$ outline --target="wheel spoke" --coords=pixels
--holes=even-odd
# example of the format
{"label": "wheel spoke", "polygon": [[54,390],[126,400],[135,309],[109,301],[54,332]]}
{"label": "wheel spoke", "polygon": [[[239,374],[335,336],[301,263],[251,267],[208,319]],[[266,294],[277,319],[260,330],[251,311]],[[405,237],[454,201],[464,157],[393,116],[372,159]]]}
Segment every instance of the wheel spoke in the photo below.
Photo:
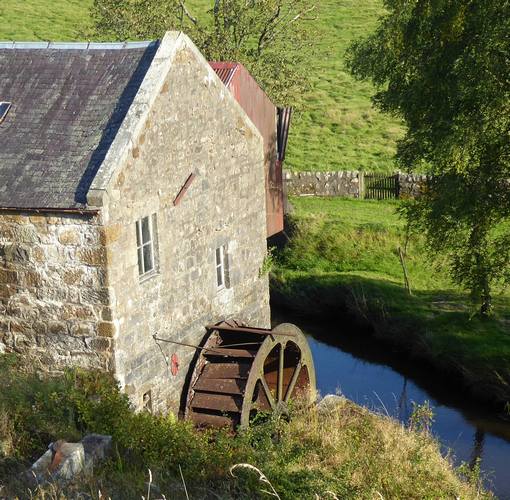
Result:
{"label": "wheel spoke", "polygon": [[285,395],[284,402],[288,404],[288,402],[297,382],[298,378],[299,375],[303,365],[302,364],[301,359],[297,365],[292,377]]}
{"label": "wheel spoke", "polygon": [[280,343],[279,362],[278,379],[277,398],[278,402],[283,400],[283,387],[284,365],[284,345]]}
{"label": "wheel spoke", "polygon": [[260,380],[265,393],[272,410],[275,410],[276,405],[273,397],[265,379],[264,374],[262,374]]}

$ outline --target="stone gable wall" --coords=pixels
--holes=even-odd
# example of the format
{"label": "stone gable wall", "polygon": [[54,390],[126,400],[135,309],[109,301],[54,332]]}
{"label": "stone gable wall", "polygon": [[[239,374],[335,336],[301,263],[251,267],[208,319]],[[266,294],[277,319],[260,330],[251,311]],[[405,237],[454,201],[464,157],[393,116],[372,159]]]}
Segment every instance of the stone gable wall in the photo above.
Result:
{"label": "stone gable wall", "polygon": [[[130,156],[109,192],[110,201],[105,208],[106,220],[105,237],[111,283],[115,293],[113,308],[115,327],[115,373],[136,407],[142,406],[143,395],[151,391],[152,411],[178,410],[190,362],[196,353],[195,349],[168,343],[156,343],[152,335],[180,342],[199,344],[206,333],[205,326],[230,317],[238,318],[253,326],[268,327],[270,322],[268,280],[258,275],[266,253],[266,227],[265,192],[262,139],[252,126],[248,126],[244,114],[206,64],[192,50],[186,49],[179,52],[152,110],[145,128],[137,139]],[[138,274],[135,221],[154,212],[157,216],[159,273],[141,281]],[[220,291],[216,290],[215,249],[221,245],[228,245],[231,287]],[[178,205],[174,207],[173,202],[191,172],[196,176]],[[171,374],[170,359],[173,353],[179,358],[179,368],[176,376]]]}
{"label": "stone gable wall", "polygon": [[105,253],[97,218],[76,215],[56,216],[37,215],[28,213],[0,214],[0,352],[17,352],[45,371],[60,371],[68,365],[107,370],[111,368],[111,337],[113,330],[105,264]]}

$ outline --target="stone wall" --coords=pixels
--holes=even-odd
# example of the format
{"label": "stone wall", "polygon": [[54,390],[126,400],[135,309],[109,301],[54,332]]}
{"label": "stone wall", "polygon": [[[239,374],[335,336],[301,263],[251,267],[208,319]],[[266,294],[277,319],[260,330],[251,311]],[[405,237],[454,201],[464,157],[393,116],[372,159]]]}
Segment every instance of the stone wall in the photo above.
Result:
{"label": "stone wall", "polygon": [[315,172],[298,172],[284,171],[284,182],[287,194],[295,196],[332,196],[351,197],[358,198],[360,189],[360,173],[355,171]]}
{"label": "stone wall", "polygon": [[59,371],[70,365],[107,370],[111,368],[111,336],[113,332],[105,263],[105,253],[102,247],[102,234],[97,217],[75,215],[61,216],[49,216],[26,213],[16,214],[0,214],[0,352],[16,352],[23,355],[36,366],[46,371]]}
{"label": "stone wall", "polygon": [[407,174],[399,172],[398,175],[399,188],[399,192],[400,198],[414,198],[420,195],[420,194],[426,185],[428,177],[426,175],[414,174]]}
{"label": "stone wall", "polygon": [[[358,171],[311,172],[313,171],[298,172],[284,171],[284,183],[287,194],[293,196],[334,196],[358,198],[363,197],[363,173]],[[419,196],[427,181],[427,176],[418,174],[407,174],[398,172],[399,194],[400,198],[407,198]]]}
{"label": "stone wall", "polygon": [[[109,193],[105,234],[111,284],[115,292],[114,312],[115,326],[115,372],[134,405],[141,407],[144,394],[151,393],[152,410],[178,409],[190,362],[196,353],[195,349],[168,343],[156,343],[152,335],[180,342],[199,344],[206,333],[205,326],[230,317],[238,318],[253,326],[268,327],[270,322],[268,280],[258,275],[266,253],[266,226],[263,151],[261,137],[216,76],[211,76],[209,66],[192,51],[186,49],[179,51],[152,109],[145,127],[134,142],[132,151]],[[138,270],[135,225],[136,219],[156,213],[159,261],[158,272],[145,279],[140,279]],[[221,245],[228,245],[230,288],[216,290],[215,249]],[[174,207],[173,202],[191,172],[196,176],[178,205]],[[179,357],[178,375],[172,375],[169,362],[173,353]]]}

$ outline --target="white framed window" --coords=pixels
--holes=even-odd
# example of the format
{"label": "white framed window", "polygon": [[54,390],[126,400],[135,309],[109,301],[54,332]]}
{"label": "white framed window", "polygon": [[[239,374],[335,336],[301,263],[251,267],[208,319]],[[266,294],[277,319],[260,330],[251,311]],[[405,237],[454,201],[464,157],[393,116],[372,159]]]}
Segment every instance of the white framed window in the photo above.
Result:
{"label": "white framed window", "polygon": [[154,273],[156,270],[156,252],[157,248],[156,241],[156,214],[144,217],[136,222],[137,253],[138,257],[138,264],[139,276],[142,277]]}
{"label": "white framed window", "polygon": [[216,276],[217,289],[219,290],[229,287],[228,278],[228,261],[227,248],[225,244],[215,249]]}

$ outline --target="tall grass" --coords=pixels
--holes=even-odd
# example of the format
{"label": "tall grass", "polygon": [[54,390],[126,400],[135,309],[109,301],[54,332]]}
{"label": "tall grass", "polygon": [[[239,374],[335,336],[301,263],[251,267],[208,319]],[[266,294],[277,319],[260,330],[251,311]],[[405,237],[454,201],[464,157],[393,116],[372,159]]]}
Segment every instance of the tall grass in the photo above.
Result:
{"label": "tall grass", "polygon": [[86,432],[111,433],[114,441],[114,456],[94,470],[94,474],[66,487],[45,487],[36,491],[33,498],[58,499],[88,495],[92,498],[112,498],[127,499],[147,496],[147,476],[150,468],[154,492],[169,498],[186,498],[185,485],[190,498],[267,498],[263,491],[269,487],[251,467],[236,467],[234,476],[229,472],[237,464],[249,464],[262,472],[281,499],[352,498],[393,498],[489,498],[476,481],[470,484],[462,480],[449,461],[441,456],[438,445],[428,434],[407,428],[387,417],[373,414],[344,399],[340,399],[326,411],[293,405],[291,422],[275,419],[267,419],[236,435],[221,431],[198,432],[188,424],[169,417],[132,412],[125,398],[107,375],[72,372],[58,379],[44,380],[12,363],[7,363],[1,355],[0,381],[3,390],[0,396],[0,443],[10,442],[0,454],[0,496],[11,498],[30,496],[17,475],[56,438],[77,439]]}

